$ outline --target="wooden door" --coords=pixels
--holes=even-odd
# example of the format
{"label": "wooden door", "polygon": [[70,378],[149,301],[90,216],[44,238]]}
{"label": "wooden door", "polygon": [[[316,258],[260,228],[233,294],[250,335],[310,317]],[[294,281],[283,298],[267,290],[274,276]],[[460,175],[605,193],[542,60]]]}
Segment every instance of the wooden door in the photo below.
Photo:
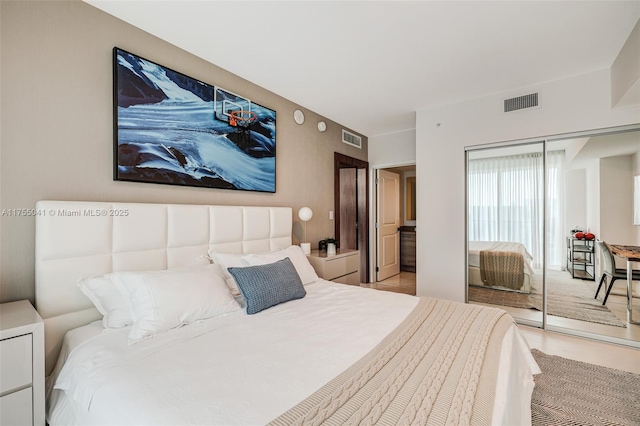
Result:
{"label": "wooden door", "polygon": [[357,182],[356,176],[357,172],[357,168],[340,169],[340,198],[341,202],[339,208],[340,225],[339,242],[339,247],[343,249],[358,249],[357,240],[358,205]]}
{"label": "wooden door", "polygon": [[[343,241],[342,236],[343,230],[341,212],[343,212],[342,204],[355,202],[356,214],[356,247],[360,253],[360,282],[365,283],[369,283],[369,209],[368,162],[344,155],[336,152],[334,155],[334,196],[336,213],[335,220],[335,236],[338,241]],[[343,200],[341,196],[343,188],[341,184],[342,176],[341,171],[345,169],[352,169],[356,171],[355,173],[355,199],[350,195]],[[352,218],[348,213],[344,218],[351,223]],[[351,181],[354,177],[350,175],[348,180]],[[345,244],[353,244],[352,241]]]}
{"label": "wooden door", "polygon": [[395,173],[384,170],[377,170],[377,280],[380,281],[400,273],[399,243],[400,211],[400,175]]}

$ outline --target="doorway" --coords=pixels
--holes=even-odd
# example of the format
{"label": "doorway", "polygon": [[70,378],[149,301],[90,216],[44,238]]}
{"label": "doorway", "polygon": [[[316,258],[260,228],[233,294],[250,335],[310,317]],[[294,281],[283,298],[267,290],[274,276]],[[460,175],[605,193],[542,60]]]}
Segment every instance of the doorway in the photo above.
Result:
{"label": "doorway", "polygon": [[334,187],[335,221],[335,238],[338,242],[339,247],[345,249],[356,249],[360,251],[360,283],[369,283],[369,245],[368,226],[369,210],[368,187],[368,162],[347,156],[336,152],[334,156]]}
{"label": "doorway", "polygon": [[401,276],[404,281],[411,280],[415,281],[416,263],[416,190],[415,182],[416,166],[414,164],[376,169],[373,176],[375,204],[374,249],[374,282],[386,281],[393,277]]}

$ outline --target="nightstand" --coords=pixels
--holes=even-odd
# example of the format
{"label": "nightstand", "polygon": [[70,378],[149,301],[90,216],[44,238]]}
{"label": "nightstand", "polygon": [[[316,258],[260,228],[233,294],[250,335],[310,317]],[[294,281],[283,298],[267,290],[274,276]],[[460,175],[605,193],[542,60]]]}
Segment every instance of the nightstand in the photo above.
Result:
{"label": "nightstand", "polygon": [[326,251],[312,250],[310,255],[307,255],[308,260],[314,268],[319,277],[327,280],[345,284],[356,285],[360,285],[360,275],[359,270],[360,258],[358,250],[343,249],[339,249],[335,255],[327,255]]}
{"label": "nightstand", "polygon": [[28,300],[0,304],[0,425],[45,425],[45,390],[44,361],[44,322]]}

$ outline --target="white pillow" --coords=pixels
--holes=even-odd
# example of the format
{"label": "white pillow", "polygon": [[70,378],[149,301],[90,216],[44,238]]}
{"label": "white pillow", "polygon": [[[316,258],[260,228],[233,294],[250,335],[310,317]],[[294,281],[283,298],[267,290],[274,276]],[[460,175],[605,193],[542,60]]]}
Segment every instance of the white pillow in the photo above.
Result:
{"label": "white pillow", "polygon": [[153,271],[142,273],[113,273],[113,279],[117,287],[128,296],[135,322],[129,334],[129,343],[135,343],[181,326],[205,319],[221,316],[241,309],[227,287],[223,277],[218,273],[216,265],[207,265],[173,270]]}
{"label": "white pillow", "polygon": [[128,303],[120,291],[114,285],[111,279],[111,274],[103,276],[96,276],[88,277],[79,281],[78,286],[83,293],[89,298],[96,308],[103,316],[102,322],[104,328],[119,328],[124,327],[133,323],[129,311]]}
{"label": "white pillow", "polygon": [[[127,326],[133,323],[130,312],[130,306],[124,295],[116,288],[112,280],[113,273],[101,276],[92,276],[82,279],[78,283],[78,287],[89,299],[103,316],[103,327],[108,328],[119,328]],[[199,265],[209,265],[209,259],[205,256],[200,256],[188,265],[175,269],[188,268]],[[133,273],[147,273],[145,272],[130,272]]]}
{"label": "white pillow", "polygon": [[251,266],[272,263],[288,257],[293,264],[303,284],[306,285],[318,280],[319,278],[314,269],[300,247],[296,245],[293,245],[285,249],[263,254],[251,254],[244,256],[244,260]]}
{"label": "white pillow", "polygon": [[216,264],[220,266],[226,283],[233,295],[237,296],[241,295],[234,278],[227,270],[228,267],[237,267],[250,266],[244,259],[245,254],[227,253],[219,253],[212,249],[208,252],[212,261]]}

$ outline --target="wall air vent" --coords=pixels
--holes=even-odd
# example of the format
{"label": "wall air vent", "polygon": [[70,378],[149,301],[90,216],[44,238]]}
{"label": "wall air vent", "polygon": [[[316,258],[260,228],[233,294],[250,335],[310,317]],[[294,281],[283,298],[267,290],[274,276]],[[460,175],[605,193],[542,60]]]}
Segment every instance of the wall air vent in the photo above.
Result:
{"label": "wall air vent", "polygon": [[342,142],[356,147],[358,148],[362,148],[362,138],[359,136],[343,129],[342,132]]}
{"label": "wall air vent", "polygon": [[538,92],[530,94],[513,98],[504,100],[504,113],[508,112],[515,111],[528,108],[537,107],[538,105]]}

